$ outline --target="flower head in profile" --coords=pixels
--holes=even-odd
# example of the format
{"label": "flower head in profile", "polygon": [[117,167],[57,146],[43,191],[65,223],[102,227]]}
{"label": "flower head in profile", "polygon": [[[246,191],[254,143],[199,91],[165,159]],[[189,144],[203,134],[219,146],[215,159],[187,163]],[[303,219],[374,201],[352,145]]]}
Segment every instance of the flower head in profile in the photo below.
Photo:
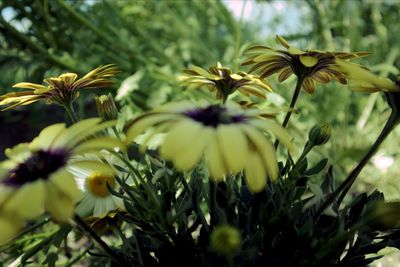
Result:
{"label": "flower head in profile", "polygon": [[[76,123],[68,128],[62,123],[52,125],[42,130],[40,134],[32,142],[20,144],[6,151],[7,160],[0,163],[0,222],[9,218],[8,214],[12,213],[14,220],[22,222],[33,219],[46,211],[57,221],[65,221],[73,215],[75,203],[81,198],[81,193],[78,188],[72,174],[68,171],[68,167],[77,167],[101,171],[110,169],[104,163],[89,160],[73,161],[76,156],[87,153],[97,153],[102,149],[112,149],[116,147],[123,147],[120,141],[107,137],[96,137],[92,135],[116,123],[114,122],[100,123],[101,119],[93,118]],[[0,237],[0,243],[4,236],[4,232]],[[14,232],[18,230],[16,226]]]}
{"label": "flower head in profile", "polygon": [[347,52],[326,52],[314,50],[308,50],[304,51],[292,46],[281,36],[277,36],[276,39],[286,50],[278,50],[265,46],[261,45],[250,47],[247,51],[250,56],[241,65],[252,65],[249,74],[257,70],[260,74],[260,78],[264,78],[276,73],[278,74],[278,81],[283,82],[293,74],[303,81],[302,88],[309,93],[313,93],[315,89],[316,83],[329,83],[332,79],[346,85],[346,75],[340,69],[336,67],[336,59],[346,60],[369,55],[365,52],[357,52],[353,53]]}
{"label": "flower head in profile", "polygon": [[19,88],[29,89],[25,91],[19,91],[13,92],[0,96],[0,106],[4,106],[3,110],[10,109],[19,106],[27,105],[44,99],[48,104],[53,102],[62,105],[70,104],[79,97],[79,89],[99,88],[103,88],[112,86],[115,83],[109,79],[119,72],[117,67],[111,63],[107,65],[101,66],[91,71],[81,78],[78,79],[78,75],[75,73],[69,73],[61,74],[60,76],[48,78],[44,80],[45,85],[26,82],[17,83],[12,87]]}
{"label": "flower head in profile", "polygon": [[233,73],[230,69],[222,67],[219,62],[216,66],[211,66],[208,71],[200,67],[194,66],[190,69],[184,70],[185,76],[182,77],[184,84],[191,85],[197,88],[200,87],[206,87],[211,91],[215,91],[216,93],[217,99],[221,99],[226,100],[229,95],[237,91],[247,96],[252,95],[262,98],[266,98],[266,92],[272,91],[271,85],[264,80],[254,75],[247,74],[243,72]]}
{"label": "flower head in profile", "polygon": [[135,119],[127,130],[127,141],[132,140],[145,131],[150,131],[141,144],[142,149],[146,148],[153,138],[159,133],[165,133],[165,137],[160,145],[160,155],[164,158],[172,161],[178,170],[185,171],[194,168],[204,156],[211,179],[218,181],[223,180],[227,174],[235,174],[243,170],[248,187],[253,192],[261,191],[266,185],[268,176],[273,180],[277,179],[278,169],[274,147],[264,133],[273,133],[284,145],[293,150],[291,139],[286,131],[272,120],[265,119],[260,116],[260,111],[253,109],[243,109],[237,104],[197,106],[187,102],[166,105],[155,110],[144,114]]}
{"label": "flower head in profile", "polygon": [[81,200],[77,206],[76,211],[80,216],[85,217],[91,216],[100,218],[106,216],[107,213],[118,209],[124,209],[124,207],[122,199],[111,194],[107,187],[109,187],[116,191],[119,189],[116,179],[117,172],[110,165],[114,159],[111,155],[104,152],[99,156],[85,156],[78,160],[92,160],[101,164],[105,164],[106,166],[100,170],[96,170],[92,168],[87,168],[86,166],[74,167],[69,168],[70,171],[74,176],[80,190],[84,192]]}
{"label": "flower head in profile", "polygon": [[339,69],[346,75],[350,82],[350,88],[358,92],[365,92],[369,93],[381,91],[390,92],[400,92],[400,86],[394,82],[387,78],[380,77],[374,74],[365,67],[364,66],[343,60],[336,60],[337,65],[337,69]]}

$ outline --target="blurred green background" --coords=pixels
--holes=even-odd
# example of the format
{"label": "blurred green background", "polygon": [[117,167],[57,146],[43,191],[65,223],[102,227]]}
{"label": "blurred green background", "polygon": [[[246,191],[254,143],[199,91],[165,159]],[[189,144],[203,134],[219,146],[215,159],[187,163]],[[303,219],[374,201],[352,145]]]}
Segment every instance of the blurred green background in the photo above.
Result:
{"label": "blurred green background", "polygon": [[[204,96],[204,92],[187,92],[179,84],[177,79],[183,68],[188,67],[192,64],[207,67],[218,62],[235,70],[248,70],[240,67],[243,50],[251,44],[257,43],[279,48],[274,39],[275,34],[282,35],[299,48],[343,51],[370,51],[371,55],[358,61],[382,76],[396,77],[400,63],[400,37],[398,33],[400,26],[400,0],[290,0],[285,1],[197,0],[190,1],[176,0],[82,0],[1,0],[0,5],[0,94],[11,91],[14,83],[25,81],[41,83],[44,77],[57,76],[64,72],[75,72],[81,75],[100,65],[111,63],[118,65],[121,71],[116,80],[116,86],[111,92],[117,97],[123,116],[131,116],[134,111],[145,110],[175,99]],[[324,156],[328,157],[339,179],[343,179],[372,143],[383,126],[389,111],[381,95],[352,93],[348,88],[335,83],[320,85],[312,96],[302,92],[298,105],[299,114],[293,117],[289,129],[300,148],[305,143],[308,129],[316,123],[324,121],[333,125],[333,135],[329,144],[313,152],[310,156],[312,161]],[[0,150],[31,139],[45,126],[67,119],[63,111],[59,106],[38,103],[0,113]],[[398,129],[386,140],[379,153],[362,173],[354,190],[367,191],[379,188],[389,200],[400,199],[399,169],[398,165],[399,151],[398,143],[399,135]],[[268,79],[273,85],[277,94],[269,97],[271,105],[288,106],[294,86],[294,79],[281,84],[273,77]],[[95,116],[93,95],[105,92],[101,90],[84,93],[77,106],[81,117]]]}

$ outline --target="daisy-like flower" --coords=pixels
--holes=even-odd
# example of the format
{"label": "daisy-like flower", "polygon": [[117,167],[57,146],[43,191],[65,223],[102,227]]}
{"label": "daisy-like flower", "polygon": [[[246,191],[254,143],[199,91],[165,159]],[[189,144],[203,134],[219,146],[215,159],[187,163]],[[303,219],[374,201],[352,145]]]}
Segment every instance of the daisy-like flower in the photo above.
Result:
{"label": "daisy-like flower", "polygon": [[368,93],[381,91],[392,92],[400,92],[400,86],[390,80],[390,79],[377,76],[361,65],[346,61],[337,59],[336,62],[338,67],[347,77],[350,81],[350,88],[355,91],[362,92],[368,92]]}
{"label": "daisy-like flower", "polygon": [[113,86],[114,82],[108,79],[119,72],[117,67],[111,63],[107,65],[101,66],[89,72],[83,77],[79,79],[77,74],[73,73],[69,73],[61,74],[60,76],[48,78],[44,80],[45,85],[26,82],[17,83],[12,87],[17,88],[29,89],[26,91],[13,92],[0,96],[0,106],[4,106],[2,110],[7,110],[19,106],[28,105],[43,99],[48,103],[54,102],[63,106],[70,104],[79,97],[79,89],[102,88]]}
{"label": "daisy-like flower", "polygon": [[216,66],[211,66],[208,71],[200,67],[194,66],[190,69],[184,70],[185,75],[181,77],[183,83],[197,88],[203,86],[207,87],[211,91],[215,91],[216,93],[217,99],[221,99],[226,100],[228,96],[237,90],[241,93],[247,96],[252,95],[262,98],[266,98],[266,92],[272,91],[271,85],[264,80],[254,75],[251,75],[244,72],[233,73],[230,69],[222,67],[219,62]]}
{"label": "daisy-like flower", "polygon": [[370,54],[365,52],[326,52],[314,50],[308,50],[304,51],[289,45],[289,44],[282,36],[277,36],[276,39],[286,50],[278,50],[265,46],[260,45],[251,47],[247,50],[250,57],[243,62],[242,65],[253,65],[249,72],[258,71],[260,74],[260,78],[264,78],[278,72],[278,81],[282,82],[294,74],[300,79],[304,90],[309,93],[313,93],[315,89],[316,83],[329,83],[332,79],[346,85],[346,76],[336,64],[336,59],[346,60],[364,56]]}
{"label": "daisy-like flower", "polygon": [[[40,134],[32,142],[20,144],[6,151],[7,160],[0,163],[0,225],[4,221],[9,221],[8,214],[12,214],[14,219],[21,222],[35,218],[46,210],[56,221],[65,221],[73,215],[75,203],[81,198],[81,193],[77,186],[72,174],[68,172],[67,167],[84,168],[102,172],[110,167],[97,161],[86,160],[79,161],[73,160],[76,156],[87,153],[96,153],[102,149],[112,149],[123,146],[120,141],[104,136],[96,137],[92,135],[116,123],[108,122],[100,123],[101,118],[94,118],[81,121],[67,128],[63,123],[52,125],[42,130]],[[9,231],[9,235],[13,235],[19,228],[17,226]],[[7,234],[2,232],[1,238]]]}
{"label": "daisy-like flower", "polygon": [[239,105],[232,103],[225,105],[211,105],[199,107],[187,102],[179,103],[166,105],[155,110],[144,114],[133,120],[127,131],[127,141],[132,140],[139,135],[149,129],[151,131],[146,137],[141,144],[142,149],[147,147],[150,141],[159,133],[166,133],[159,150],[162,157],[173,162],[176,168],[181,171],[189,170],[196,166],[204,155],[211,179],[221,182],[228,173],[235,174],[243,170],[249,189],[254,192],[262,191],[267,182],[267,176],[274,181],[278,176],[278,167],[274,148],[264,133],[271,132],[276,135],[279,140],[291,150],[293,150],[290,136],[282,127],[271,120],[265,119],[260,116],[261,111],[253,109],[242,109]]}
{"label": "daisy-like flower", "polygon": [[104,168],[101,170],[94,170],[93,168],[81,167],[73,167],[69,169],[73,174],[77,182],[79,189],[84,192],[84,194],[80,202],[77,206],[76,211],[80,216],[85,217],[91,216],[100,218],[105,216],[109,212],[118,209],[124,209],[124,207],[122,199],[115,196],[110,193],[107,187],[107,185],[117,192],[119,189],[118,184],[115,178],[117,174],[116,171],[108,164],[112,162],[111,155],[107,154],[109,163],[105,162],[107,160],[99,158],[90,157],[86,156],[81,159],[91,159],[99,162],[99,164],[103,163],[107,164],[109,168]]}

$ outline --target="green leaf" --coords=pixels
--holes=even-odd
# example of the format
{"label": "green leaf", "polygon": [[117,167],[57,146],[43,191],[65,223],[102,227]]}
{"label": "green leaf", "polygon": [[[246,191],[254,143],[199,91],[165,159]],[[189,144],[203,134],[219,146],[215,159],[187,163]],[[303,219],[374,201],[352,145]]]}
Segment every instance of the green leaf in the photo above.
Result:
{"label": "green leaf", "polygon": [[313,167],[304,172],[305,175],[309,175],[310,176],[315,175],[319,173],[324,169],[328,162],[328,159],[322,159]]}

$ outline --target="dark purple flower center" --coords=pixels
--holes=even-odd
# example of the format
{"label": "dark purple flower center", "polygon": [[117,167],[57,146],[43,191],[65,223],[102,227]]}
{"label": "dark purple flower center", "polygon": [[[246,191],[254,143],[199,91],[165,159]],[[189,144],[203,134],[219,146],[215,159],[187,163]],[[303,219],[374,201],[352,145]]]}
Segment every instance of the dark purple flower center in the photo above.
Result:
{"label": "dark purple flower center", "polygon": [[45,151],[41,150],[32,154],[25,162],[21,163],[15,168],[9,172],[7,177],[1,182],[4,184],[11,186],[16,186],[16,187],[24,185],[26,183],[33,182],[39,179],[47,180],[50,175],[65,165],[68,159],[68,152],[61,150]]}
{"label": "dark purple flower center", "polygon": [[188,116],[194,120],[199,122],[206,126],[216,127],[220,124],[227,124],[238,123],[242,122],[246,120],[246,116],[241,114],[237,115],[229,115],[225,107],[222,107],[218,105],[212,105],[205,108],[199,108],[185,112],[184,111],[184,115]]}

